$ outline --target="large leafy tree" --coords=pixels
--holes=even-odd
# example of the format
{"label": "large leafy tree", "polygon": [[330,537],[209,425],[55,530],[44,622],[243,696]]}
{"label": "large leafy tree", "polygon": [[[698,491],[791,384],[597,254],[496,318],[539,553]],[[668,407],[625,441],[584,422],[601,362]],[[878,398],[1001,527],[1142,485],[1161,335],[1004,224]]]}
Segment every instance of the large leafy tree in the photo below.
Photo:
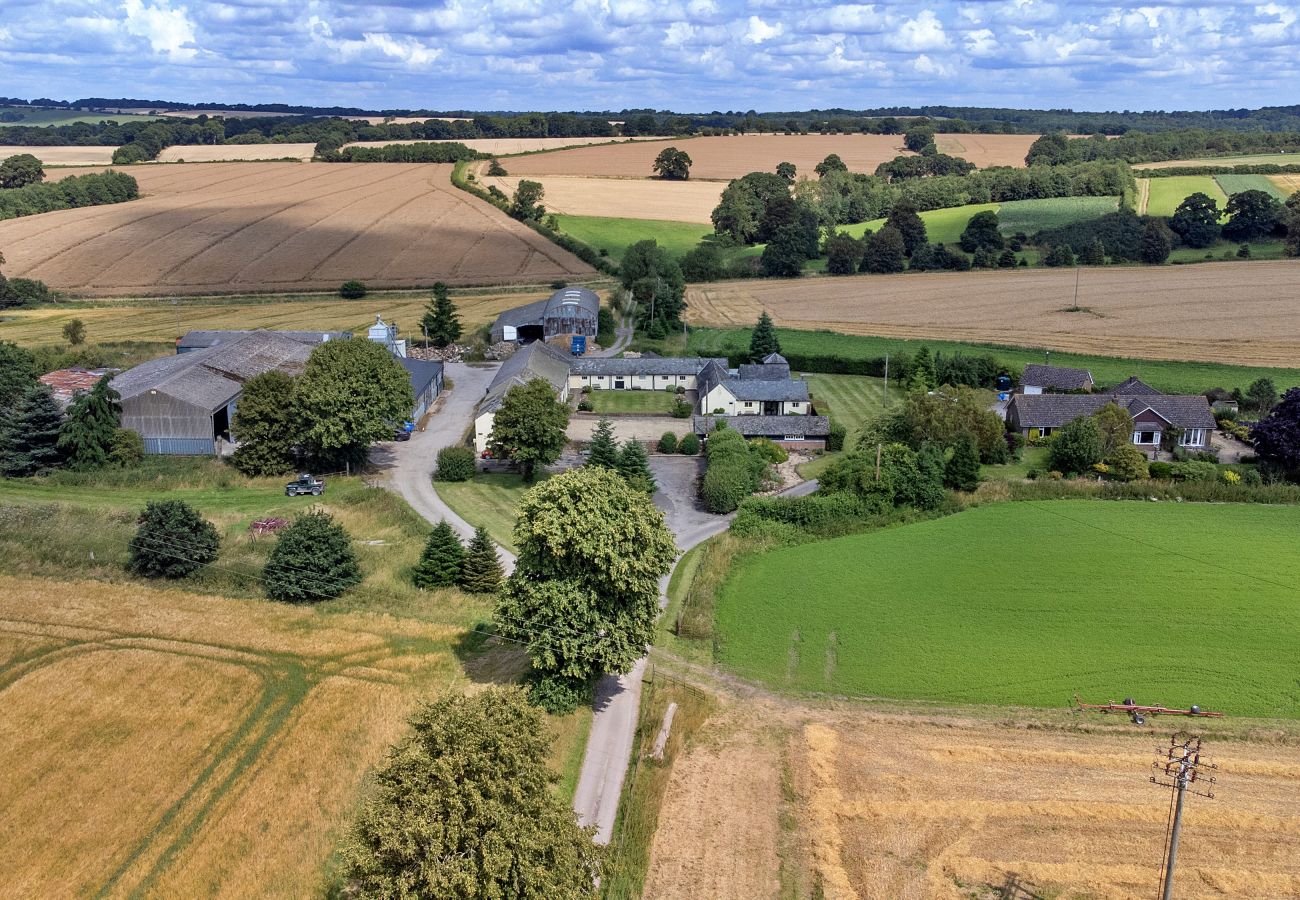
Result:
{"label": "large leafy tree", "polygon": [[141,516],[136,533],[129,543],[128,570],[136,575],[174,579],[188,577],[217,559],[219,538],[215,527],[185,502],[177,500],[150,501]]}
{"label": "large leafy tree", "polygon": [[864,243],[848,234],[836,231],[826,239],[824,248],[827,260],[827,272],[832,275],[847,275],[854,274],[861,263],[865,248]]}
{"label": "large leafy tree", "polygon": [[1280,402],[1251,429],[1251,438],[1259,455],[1292,473],[1300,472],[1300,387],[1293,387],[1284,393]]}
{"label": "large leafy tree", "polygon": [[968,435],[975,440],[981,460],[988,463],[1002,462],[1006,453],[1005,426],[1000,417],[989,409],[988,395],[966,386],[945,386],[935,393],[913,390],[906,395],[902,403],[892,409],[880,423],[884,437],[918,450],[930,444],[942,447],[951,447]]}
{"label": "large leafy tree", "polygon": [[1169,228],[1160,220],[1154,218],[1146,221],[1139,244],[1139,257],[1141,261],[1150,264],[1163,264],[1168,258],[1172,250],[1172,234]]}
{"label": "large leafy tree", "polygon": [[393,750],[375,777],[375,791],[362,810],[343,849],[347,878],[360,897],[420,900],[540,900],[596,898],[603,857],[588,832],[578,826],[572,809],[551,789],[556,779],[546,764],[551,752],[551,732],[538,711],[529,707],[518,690],[493,688],[470,695],[450,693],[419,707],[409,720],[413,732]]}
{"label": "large leafy tree", "polygon": [[818,177],[823,177],[832,172],[842,172],[847,171],[847,166],[838,154],[831,153],[813,168]]}
{"label": "large leafy tree", "polygon": [[27,388],[8,409],[0,409],[0,475],[8,477],[23,477],[38,474],[58,466],[63,458],[58,444],[63,418],[62,414],[48,387],[37,382]]}
{"label": "large leafy tree", "polygon": [[503,572],[496,548],[484,526],[478,526],[466,550],[457,584],[464,590],[470,593],[486,594],[495,592],[499,586],[503,576]]}
{"label": "large leafy tree", "polygon": [[10,342],[0,340],[0,412],[11,406],[30,388],[37,383],[38,367],[32,355],[26,350]]}
{"label": "large leafy tree", "polygon": [[775,173],[787,182],[793,183],[795,179],[797,171],[795,164],[788,162],[780,162],[775,169]]}
{"label": "large leafy tree", "polygon": [[1188,196],[1179,204],[1170,220],[1170,227],[1187,247],[1202,248],[1211,246],[1220,236],[1220,228],[1219,224],[1220,212],[1214,199],[1203,193],[1197,192]]}
{"label": "large leafy tree", "polygon": [[926,225],[911,201],[903,199],[894,204],[885,223],[886,227],[891,227],[902,236],[905,254],[909,257],[928,242]]}
{"label": "large leafy tree", "polygon": [[394,425],[409,417],[414,406],[414,395],[407,372],[385,346],[362,338],[330,342],[315,346],[296,385],[296,406],[300,419],[303,440],[308,450],[325,462],[340,465],[345,462],[356,464],[363,462],[372,443],[391,438]]}
{"label": "large leafy tree", "polygon": [[105,375],[88,391],[77,396],[70,405],[56,445],[72,467],[82,469],[99,468],[109,463],[115,433],[120,424],[121,414],[120,394],[110,386],[111,376]]}
{"label": "large leafy tree", "polygon": [[579,467],[551,478],[529,491],[521,500],[514,534],[519,553],[515,569],[502,588],[495,616],[503,636],[523,642],[536,670],[574,680],[585,680],[607,672],[627,673],[651,643],[658,611],[659,579],[668,572],[677,553],[673,539],[649,497],[628,485],[616,472],[594,467]]}
{"label": "large leafy tree", "polygon": [[1277,402],[1278,398],[1277,390],[1271,378],[1261,377],[1252,382],[1248,387],[1245,395],[1253,407],[1262,415],[1267,415]]}
{"label": "large leafy tree", "polygon": [[45,176],[41,162],[37,157],[31,154],[26,153],[10,156],[0,163],[0,188],[7,189],[14,189],[41,182]]}
{"label": "large leafy tree", "polygon": [[1049,449],[1049,463],[1053,470],[1068,474],[1075,474],[1088,471],[1090,467],[1104,459],[1103,435],[1097,419],[1092,416],[1080,416],[1067,424],[1053,436]]}
{"label": "large leafy tree", "polygon": [[749,350],[749,360],[754,363],[759,363],[768,356],[772,354],[778,354],[782,351],[773,321],[768,313],[764,310],[760,316],[751,335]]}
{"label": "large leafy tree", "polygon": [[760,268],[764,276],[771,277],[792,278],[801,275],[807,256],[806,251],[807,243],[802,229],[798,225],[792,224],[779,228],[765,246],[760,256]]}
{"label": "large leafy tree", "polygon": [[638,304],[637,313],[639,327],[649,331],[681,327],[681,316],[686,306],[684,301],[685,279],[677,260],[652,238],[632,244],[624,253],[619,270],[622,285],[631,291]]}
{"label": "large leafy tree", "polygon": [[885,274],[903,272],[905,263],[905,244],[901,233],[893,227],[887,225],[878,232],[869,237],[861,268],[862,271],[878,274]]}
{"label": "large leafy tree", "polygon": [[287,528],[279,532],[276,543],[262,573],[263,586],[268,596],[275,600],[312,603],[336,597],[362,581],[360,567],[347,532],[324,511],[314,510],[301,515]]}
{"label": "large leafy tree", "polygon": [[248,476],[268,476],[281,475],[291,471],[295,463],[295,451],[301,440],[299,422],[295,406],[295,384],[292,376],[277,370],[271,370],[257,375],[245,382],[232,424],[232,436],[240,443],[232,457],[233,466]]}
{"label": "large leafy tree", "polygon": [[539,465],[546,465],[558,459],[567,442],[566,430],[570,415],[569,405],[558,401],[553,387],[545,379],[535,378],[526,384],[513,387],[506,394],[500,407],[495,414],[488,445],[495,456],[512,460],[519,465],[524,481],[531,482]]}
{"label": "large leafy tree", "polygon": [[541,202],[544,197],[544,189],[541,183],[524,179],[520,179],[507,210],[509,215],[522,221],[540,221],[545,214],[545,208]]}
{"label": "large leafy tree", "polygon": [[462,335],[462,328],[455,307],[450,298],[447,285],[440,281],[433,284],[433,297],[421,321],[422,327],[428,339],[437,347],[442,348],[457,340]]}
{"label": "large leafy tree", "polygon": [[673,147],[667,147],[656,156],[652,166],[653,171],[663,179],[676,180],[685,180],[689,178],[689,171],[692,164],[691,158],[686,152]]}
{"label": "large leafy tree", "polygon": [[723,191],[719,204],[712,213],[711,219],[717,234],[729,236],[738,243],[752,243],[757,240],[764,240],[763,223],[770,221],[769,208],[790,200],[790,183],[775,173],[753,172],[731,181]]}
{"label": "large leafy tree", "polygon": [[1102,443],[1101,450],[1103,459],[1108,458],[1120,448],[1130,446],[1134,430],[1134,423],[1130,414],[1115,403],[1108,403],[1092,415],[1097,423]]}
{"label": "large leafy tree", "polygon": [[962,250],[972,253],[980,249],[999,250],[1004,246],[1004,240],[999,230],[999,221],[996,211],[984,210],[971,217],[959,240]]}
{"label": "large leafy tree", "polygon": [[1269,193],[1259,190],[1247,190],[1232,195],[1228,200],[1226,208],[1229,220],[1223,227],[1223,235],[1233,241],[1244,242],[1268,235],[1278,226],[1283,210],[1282,204]]}

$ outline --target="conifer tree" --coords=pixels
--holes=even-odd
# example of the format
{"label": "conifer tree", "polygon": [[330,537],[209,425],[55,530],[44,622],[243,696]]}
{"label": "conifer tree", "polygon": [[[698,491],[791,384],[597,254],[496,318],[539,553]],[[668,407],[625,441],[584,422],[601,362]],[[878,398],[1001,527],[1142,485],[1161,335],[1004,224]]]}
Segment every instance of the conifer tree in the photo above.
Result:
{"label": "conifer tree", "polygon": [[767,312],[763,311],[760,316],[753,331],[749,351],[749,356],[752,363],[760,363],[763,359],[772,354],[781,352],[780,344],[775,329],[774,324]]}
{"label": "conifer tree", "polygon": [[418,588],[427,589],[454,585],[462,573],[462,566],[465,556],[465,550],[458,535],[445,520],[434,527],[429,536],[420,560],[413,572],[413,582]]}
{"label": "conifer tree", "polygon": [[619,451],[613,435],[612,424],[608,418],[602,417],[593,432],[592,439],[588,448],[587,464],[609,469],[617,469],[619,460]]}
{"label": "conifer tree", "polygon": [[927,346],[922,346],[918,351],[913,361],[909,381],[909,388],[913,390],[928,391],[933,390],[937,385],[937,376],[932,356]]}
{"label": "conifer tree", "polygon": [[618,459],[617,470],[631,487],[652,495],[658,489],[654,477],[649,467],[647,454],[644,444],[635,439],[628,439],[621,447]]}
{"label": "conifer tree", "polygon": [[47,386],[37,383],[27,388],[19,397],[12,407],[0,414],[0,475],[8,477],[25,477],[56,467],[63,456],[57,446],[63,417]]}
{"label": "conifer tree", "polygon": [[462,329],[456,309],[449,297],[447,285],[440,281],[433,285],[433,297],[426,310],[421,322],[429,340],[437,347],[442,348],[455,341],[462,335]]}
{"label": "conifer tree", "polygon": [[109,462],[115,433],[120,424],[121,413],[120,396],[110,385],[111,376],[104,375],[90,391],[80,394],[70,405],[58,439],[58,447],[73,468],[86,469],[102,467]]}
{"label": "conifer tree", "polygon": [[967,492],[974,491],[978,486],[980,479],[980,465],[979,454],[975,441],[969,436],[965,436],[956,443],[952,456],[948,460],[944,468],[943,479],[946,487]]}
{"label": "conifer tree", "polygon": [[469,544],[462,564],[458,584],[466,592],[485,594],[495,592],[503,578],[503,571],[495,547],[485,527],[479,526]]}
{"label": "conifer tree", "polygon": [[335,597],[361,581],[360,567],[347,532],[324,511],[312,511],[298,517],[289,527],[280,532],[262,575],[264,589],[272,599],[293,602],[316,602]]}

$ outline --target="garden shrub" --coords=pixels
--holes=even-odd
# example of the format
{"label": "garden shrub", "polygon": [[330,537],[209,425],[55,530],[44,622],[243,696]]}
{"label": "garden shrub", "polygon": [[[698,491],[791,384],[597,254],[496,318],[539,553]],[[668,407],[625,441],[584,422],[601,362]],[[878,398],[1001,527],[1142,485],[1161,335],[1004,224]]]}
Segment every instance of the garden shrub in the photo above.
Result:
{"label": "garden shrub", "polygon": [[315,602],[336,597],[362,581],[360,567],[347,532],[324,511],[312,511],[299,516],[291,526],[279,532],[275,546],[262,573],[263,587],[272,599],[293,602]]}
{"label": "garden shrub", "polygon": [[1195,482],[1208,481],[1215,481],[1219,473],[1215,464],[1203,461],[1187,461],[1172,464],[1172,474],[1174,479],[1178,481],[1191,481]]}
{"label": "garden shrub", "polygon": [[1133,481],[1148,477],[1149,467],[1145,456],[1136,448],[1129,446],[1122,446],[1115,449],[1105,462],[1110,477],[1120,481]]}
{"label": "garden shrub", "polygon": [[472,478],[476,470],[476,458],[473,450],[467,447],[456,446],[442,448],[437,455],[437,468],[435,474],[435,478],[440,481],[451,482],[463,482]]}
{"label": "garden shrub", "polygon": [[117,428],[113,433],[109,448],[109,460],[115,465],[122,468],[132,468],[139,465],[144,459],[144,444],[142,436],[137,432],[129,429]]}
{"label": "garden shrub", "polygon": [[705,507],[710,512],[723,514],[732,512],[739,506],[740,502],[757,488],[764,466],[761,458],[751,452],[748,444],[738,432],[727,428],[718,428],[710,435],[706,448],[708,466],[702,483],[701,494]]}
{"label": "garden shrub", "polygon": [[700,444],[698,436],[693,433],[688,433],[682,437],[678,444],[678,454],[692,456],[699,453]]}
{"label": "garden shrub", "polygon": [[682,419],[691,417],[693,406],[689,403],[679,398],[673,404],[671,411],[673,417]]}
{"label": "garden shrub", "polygon": [[665,432],[661,437],[658,443],[657,448],[659,453],[670,454],[677,452],[678,442],[675,434],[671,432]]}
{"label": "garden shrub", "polygon": [[784,448],[767,438],[756,438],[749,441],[750,450],[766,462],[770,464],[779,464],[788,460],[789,454]]}
{"label": "garden shrub", "polygon": [[1173,466],[1170,462],[1156,461],[1148,463],[1148,475],[1151,479],[1162,480],[1173,480]]}
{"label": "garden shrub", "polygon": [[847,433],[845,426],[831,418],[829,425],[829,432],[827,437],[826,448],[829,451],[839,451],[844,450]]}
{"label": "garden shrub", "polygon": [[216,528],[185,502],[178,500],[149,501],[139,521],[136,533],[129,542],[128,572],[144,577],[176,579],[188,577],[217,559],[219,540]]}

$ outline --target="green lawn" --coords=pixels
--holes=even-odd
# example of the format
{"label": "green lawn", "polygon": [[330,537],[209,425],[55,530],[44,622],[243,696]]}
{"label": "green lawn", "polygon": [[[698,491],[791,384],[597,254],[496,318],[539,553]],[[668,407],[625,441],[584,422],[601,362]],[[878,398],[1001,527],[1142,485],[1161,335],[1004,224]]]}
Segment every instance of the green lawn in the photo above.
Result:
{"label": "green lawn", "polygon": [[[1238,259],[1237,254],[1240,244],[1221,240],[1210,247],[1201,249],[1185,247],[1174,248],[1169,257],[1169,263],[1189,263],[1223,259]],[[1285,241],[1278,239],[1250,241],[1251,259],[1284,259]]]}
{"label": "green lawn", "polygon": [[[468,482],[435,482],[435,488],[439,495],[455,512],[472,525],[486,527],[493,540],[514,553],[513,530],[517,516],[517,508],[520,497],[532,485],[525,485],[520,475],[507,473],[501,474],[478,473]],[[547,476],[539,474],[535,483]]]}
{"label": "green lawn", "polygon": [[[928,240],[932,243],[952,244],[957,242],[971,217],[982,211],[997,211],[999,203],[986,203],[926,211],[919,214],[926,225]],[[863,223],[845,226],[839,229],[859,238],[867,229],[876,233],[884,224],[886,220],[882,218]]]}
{"label": "green lawn", "polygon": [[669,414],[676,400],[676,394],[665,391],[642,390],[632,391],[604,390],[593,390],[586,396],[592,403],[594,412],[600,414]]}
{"label": "green lawn", "polygon": [[[1271,377],[1280,388],[1300,385],[1300,368],[1264,368],[1189,361],[1146,360],[1052,352],[1049,361],[1056,365],[1089,368],[1099,384],[1116,384],[1131,375],[1136,375],[1156,388],[1169,393],[1198,393],[1215,386],[1244,388],[1258,377]],[[782,329],[777,330],[783,350],[791,354],[829,354],[852,360],[880,358],[886,353],[913,353],[923,345],[933,352],[979,354],[990,354],[1006,365],[1017,367],[1045,361],[1043,350],[929,340],[909,340],[881,337],[845,335],[831,332]],[[718,356],[744,354],[749,346],[750,329],[695,328],[690,333],[685,355]]]}
{"label": "green lawn", "polygon": [[1011,481],[1027,478],[1030,469],[1037,469],[1042,472],[1047,471],[1048,447],[1024,447],[1019,461],[1001,465],[981,465],[981,477],[986,480],[993,481]]}
{"label": "green lawn", "polygon": [[12,126],[46,126],[67,125],[82,122],[94,124],[103,121],[123,122],[158,121],[164,118],[159,116],[124,114],[115,114],[100,112],[88,112],[72,109],[50,109],[17,106],[0,108],[0,112],[11,111],[23,116],[21,120],[13,122],[0,122],[0,128]]}
{"label": "green lawn", "polygon": [[1295,647],[1300,645],[1300,555],[1294,551],[1300,508],[1288,506],[1050,501],[1000,504],[976,508],[946,518],[747,556],[735,567],[717,602],[719,659],[728,668],[778,688],[907,699],[1063,708],[1075,693],[1092,702],[1133,698],[1180,707],[1195,703],[1233,715],[1300,717],[1300,683],[1296,680]]}
{"label": "green lawn", "polygon": [[[883,411],[884,379],[867,376],[806,374],[814,404],[819,414],[830,415],[847,429],[845,449],[850,450],[855,446],[863,425]],[[807,478],[816,478],[839,454],[826,453],[800,467],[800,474]]]}
{"label": "green lawn", "polygon": [[1213,176],[1205,175],[1196,176],[1178,176],[1149,179],[1149,196],[1146,214],[1154,216],[1171,216],[1182,201],[1193,193],[1203,193],[1215,200],[1221,210],[1225,207],[1227,200],[1226,195]]}
{"label": "green lawn", "polygon": [[[1067,197],[978,204],[927,211],[919,213],[927,228],[927,237],[931,243],[956,244],[972,216],[984,210],[998,213],[1001,231],[1005,234],[1021,232],[1031,235],[1037,231],[1097,217],[1116,210],[1118,203],[1118,197]],[[843,226],[841,230],[859,238],[866,230],[877,231],[884,225],[885,219],[878,219],[865,223]]]}
{"label": "green lawn", "polygon": [[[671,253],[680,257],[714,234],[712,226],[704,224],[661,220],[558,215],[560,230],[599,250],[604,250],[612,260],[619,261],[629,246],[641,240],[652,239]],[[728,260],[760,255],[763,249],[763,245],[724,249],[724,257]]]}

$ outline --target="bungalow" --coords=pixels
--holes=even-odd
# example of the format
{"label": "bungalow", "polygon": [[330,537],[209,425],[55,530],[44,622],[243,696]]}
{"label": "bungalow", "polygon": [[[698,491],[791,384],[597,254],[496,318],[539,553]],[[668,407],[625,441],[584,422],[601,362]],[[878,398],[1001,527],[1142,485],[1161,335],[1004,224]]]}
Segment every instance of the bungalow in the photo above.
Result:
{"label": "bungalow", "polygon": [[1011,399],[1007,411],[1009,426],[1027,437],[1047,437],[1076,418],[1093,414],[1109,403],[1114,403],[1130,414],[1134,422],[1132,442],[1137,448],[1153,456],[1159,448],[1163,434],[1171,429],[1180,430],[1179,446],[1190,451],[1207,451],[1211,449],[1211,436],[1216,423],[1208,402],[1202,395],[1165,395],[1133,377],[1111,392],[1103,394],[1018,394]]}
{"label": "bungalow", "polygon": [[536,341],[523,347],[503,362],[477,409],[475,416],[475,448],[480,455],[485,451],[492,431],[496,412],[504,401],[505,396],[512,387],[525,384],[538,377],[551,384],[560,402],[568,401],[570,385],[570,358],[541,341]]}
{"label": "bungalow", "polygon": [[703,414],[711,415],[720,413],[730,416],[807,416],[811,411],[810,396],[806,381],[790,378],[788,362],[775,354],[760,364],[742,366],[733,374],[718,363],[712,363],[701,372],[699,378],[700,409]]}
{"label": "bungalow", "polygon": [[694,416],[693,421],[693,431],[703,439],[716,428],[719,421],[725,421],[727,427],[735,430],[747,439],[766,438],[790,450],[824,450],[830,430],[828,417],[812,415],[747,415],[724,418],[712,416]]}
{"label": "bungalow", "polygon": [[1091,391],[1096,384],[1089,370],[1084,369],[1036,364],[1029,364],[1024,367],[1016,393],[1032,395],[1054,392]]}
{"label": "bungalow", "polygon": [[712,362],[725,368],[726,359],[674,357],[646,357],[629,359],[594,357],[572,359],[570,366],[569,386],[572,391],[587,388],[602,390],[663,390],[680,387],[686,390],[698,390],[698,374]]}

